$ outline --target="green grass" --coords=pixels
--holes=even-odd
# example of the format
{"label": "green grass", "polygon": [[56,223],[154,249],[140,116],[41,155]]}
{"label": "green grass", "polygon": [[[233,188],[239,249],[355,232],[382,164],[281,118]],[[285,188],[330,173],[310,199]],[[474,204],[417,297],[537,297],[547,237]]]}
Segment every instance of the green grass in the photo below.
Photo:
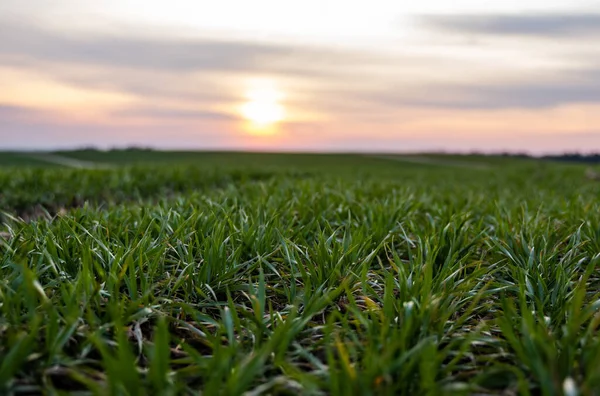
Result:
{"label": "green grass", "polygon": [[410,164],[377,158],[343,155],[190,154],[180,162],[157,158],[131,166],[92,170],[10,169],[0,173],[0,202],[6,213],[0,241],[0,394],[49,393],[129,394],[318,395],[472,394],[595,395],[600,387],[600,312],[600,202],[600,184],[585,180],[582,167],[509,159],[486,170]]}
{"label": "green grass", "polygon": [[36,158],[30,153],[25,152],[21,153],[5,152],[0,152],[0,167],[54,167],[55,165],[43,161]]}

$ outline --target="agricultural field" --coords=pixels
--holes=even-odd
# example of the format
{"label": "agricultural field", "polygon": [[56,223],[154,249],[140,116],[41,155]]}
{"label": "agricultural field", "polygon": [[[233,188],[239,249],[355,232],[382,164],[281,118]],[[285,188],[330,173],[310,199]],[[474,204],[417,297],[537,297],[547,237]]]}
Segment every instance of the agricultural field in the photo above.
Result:
{"label": "agricultural field", "polygon": [[217,153],[107,152],[81,151],[31,155],[0,153],[0,394],[205,395],[589,395],[600,394],[600,183],[584,178],[585,166],[520,159],[475,157]]}

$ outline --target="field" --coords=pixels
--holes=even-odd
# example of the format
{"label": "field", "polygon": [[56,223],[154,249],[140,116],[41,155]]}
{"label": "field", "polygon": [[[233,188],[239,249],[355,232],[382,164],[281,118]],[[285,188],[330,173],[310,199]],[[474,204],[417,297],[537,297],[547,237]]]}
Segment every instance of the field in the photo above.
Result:
{"label": "field", "polygon": [[439,395],[600,395],[600,200],[600,183],[586,180],[583,166],[522,159],[474,157],[210,153],[163,153],[147,151],[81,152],[0,155],[0,394],[53,394],[170,395],[181,394],[228,395]]}

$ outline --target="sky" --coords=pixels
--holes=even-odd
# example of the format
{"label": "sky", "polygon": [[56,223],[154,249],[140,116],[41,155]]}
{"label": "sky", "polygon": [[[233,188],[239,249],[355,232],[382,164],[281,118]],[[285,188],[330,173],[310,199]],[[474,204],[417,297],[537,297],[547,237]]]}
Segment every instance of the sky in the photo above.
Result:
{"label": "sky", "polygon": [[87,147],[108,148],[139,146],[166,149],[401,152],[410,151],[492,152],[513,151],[534,153],[600,152],[600,34],[600,0],[515,0],[484,2],[477,0],[364,1],[318,0],[291,1],[275,0],[165,1],[147,0],[1,0],[0,5],[0,150],[44,150]]}

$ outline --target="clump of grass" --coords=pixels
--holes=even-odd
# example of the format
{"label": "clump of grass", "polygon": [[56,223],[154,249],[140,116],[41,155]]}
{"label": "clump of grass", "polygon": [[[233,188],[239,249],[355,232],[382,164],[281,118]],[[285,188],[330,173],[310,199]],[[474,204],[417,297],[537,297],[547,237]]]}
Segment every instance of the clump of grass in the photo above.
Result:
{"label": "clump of grass", "polygon": [[[256,163],[254,170],[211,169],[190,165],[69,171],[15,171],[3,176],[2,198],[7,212],[0,244],[0,393],[79,392],[94,394],[300,394],[595,394],[600,387],[598,326],[600,222],[597,186],[563,176],[580,170],[527,164],[499,170],[404,168],[402,164],[355,157],[353,163],[370,169],[362,173],[323,168],[321,173],[306,172],[300,165],[276,170]],[[84,197],[88,204],[25,222],[14,215],[15,207],[38,204],[50,186],[74,187],[47,199]],[[531,181],[520,166],[538,175]]]}

